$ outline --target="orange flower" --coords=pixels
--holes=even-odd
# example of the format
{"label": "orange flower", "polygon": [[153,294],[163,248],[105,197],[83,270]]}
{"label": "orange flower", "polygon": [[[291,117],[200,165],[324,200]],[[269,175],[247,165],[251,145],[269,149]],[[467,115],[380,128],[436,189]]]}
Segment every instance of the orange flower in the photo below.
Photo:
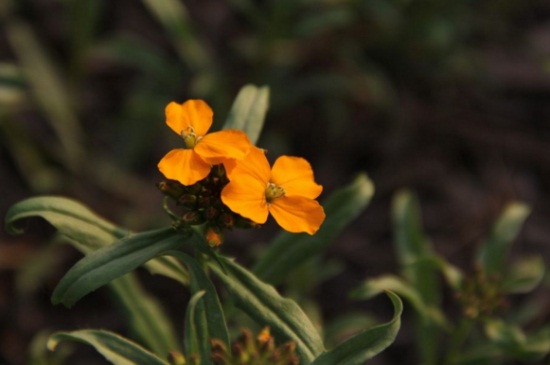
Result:
{"label": "orange flower", "polygon": [[312,235],[317,231],[325,218],[325,214],[321,205],[315,200],[322,191],[322,186],[315,183],[312,168],[306,160],[298,157],[282,156],[277,159],[271,169],[263,150],[253,146],[246,158],[227,170],[229,182],[222,191],[221,196],[222,201],[234,212],[259,224],[265,223],[270,212],[281,227],[290,232],[306,232]]}
{"label": "orange flower", "polygon": [[232,159],[243,159],[249,151],[251,144],[244,132],[235,130],[224,130],[207,134],[212,123],[213,111],[203,100],[189,100],[180,105],[175,102],[169,103],[165,110],[167,125],[183,139],[186,148],[174,149],[164,156],[157,166],[166,178],[178,181],[184,185],[191,185],[204,178],[210,173],[211,165],[223,163]]}

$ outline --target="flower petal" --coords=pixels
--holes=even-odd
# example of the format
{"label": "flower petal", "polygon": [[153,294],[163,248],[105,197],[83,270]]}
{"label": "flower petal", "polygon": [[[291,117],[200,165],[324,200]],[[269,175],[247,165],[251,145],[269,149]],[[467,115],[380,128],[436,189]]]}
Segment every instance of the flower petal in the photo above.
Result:
{"label": "flower petal", "polygon": [[202,136],[206,134],[211,126],[213,117],[213,111],[204,100],[189,100],[180,105],[176,102],[172,102],[167,105],[165,109],[166,121],[167,125],[180,136],[182,131],[187,131],[188,127],[192,127],[196,136]]}
{"label": "flower petal", "polygon": [[269,163],[263,149],[261,149],[252,145],[248,154],[245,159],[237,161],[234,165],[233,163],[226,164],[226,173],[230,181],[239,180],[241,175],[248,175],[263,183],[264,195],[265,193],[265,189],[271,177],[271,171]]}
{"label": "flower petal", "polygon": [[322,186],[316,183],[315,184],[313,171],[310,164],[304,159],[299,157],[285,156],[280,156],[275,162],[272,169],[272,177],[270,181],[276,185],[284,187],[286,196],[300,196],[312,199],[318,198],[322,191]]}
{"label": "flower petal", "polygon": [[201,156],[204,160],[209,162],[212,164],[218,164],[228,159],[234,159],[241,160],[245,158],[250,150],[251,144],[247,136],[244,132],[236,130],[224,130],[216,132],[210,133],[206,135],[198,142],[194,148],[195,152]]}
{"label": "flower petal", "polygon": [[315,200],[297,196],[285,196],[280,198],[273,200],[269,206],[269,210],[278,224],[284,229],[290,232],[296,233],[301,232],[305,232],[312,235],[317,231],[325,219],[325,215],[323,207]]}
{"label": "flower petal", "polygon": [[223,189],[221,193],[221,201],[234,212],[257,223],[262,224],[266,222],[268,215],[268,208],[265,196],[265,183],[252,176],[243,173],[239,178],[229,182]]}
{"label": "flower petal", "polygon": [[211,168],[210,164],[205,162],[191,149],[174,149],[165,155],[159,163],[158,167],[161,172],[166,178],[178,181],[184,185],[191,185],[204,178],[209,174]]}

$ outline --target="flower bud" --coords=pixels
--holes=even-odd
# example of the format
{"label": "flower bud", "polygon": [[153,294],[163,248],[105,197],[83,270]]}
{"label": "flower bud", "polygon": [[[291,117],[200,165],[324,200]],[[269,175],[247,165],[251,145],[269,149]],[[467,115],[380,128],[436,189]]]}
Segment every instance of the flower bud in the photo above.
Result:
{"label": "flower bud", "polygon": [[206,230],[205,234],[205,238],[207,242],[207,244],[211,247],[218,247],[222,244],[223,240],[223,236],[219,229],[215,227],[208,227]]}
{"label": "flower bud", "polygon": [[178,200],[178,204],[190,209],[191,209],[195,208],[197,201],[197,196],[192,194],[184,194],[180,196]]}
{"label": "flower bud", "polygon": [[195,211],[189,211],[182,215],[182,221],[189,225],[194,225],[204,223],[204,219],[200,213]]}
{"label": "flower bud", "polygon": [[235,221],[233,215],[229,213],[224,212],[220,214],[219,219],[220,224],[223,228],[232,229],[235,223]]}
{"label": "flower bud", "polygon": [[187,363],[184,355],[178,351],[170,351],[168,354],[168,360],[170,364],[171,365],[186,365]]}
{"label": "flower bud", "polygon": [[211,206],[207,208],[205,212],[205,216],[207,220],[211,221],[215,219],[219,216],[219,211],[215,208]]}
{"label": "flower bud", "polygon": [[165,195],[177,200],[185,191],[185,187],[178,182],[174,180],[165,180],[157,184],[157,186],[161,192]]}
{"label": "flower bud", "polygon": [[210,197],[206,196],[199,196],[197,200],[197,205],[199,209],[205,209],[211,206],[211,201]]}

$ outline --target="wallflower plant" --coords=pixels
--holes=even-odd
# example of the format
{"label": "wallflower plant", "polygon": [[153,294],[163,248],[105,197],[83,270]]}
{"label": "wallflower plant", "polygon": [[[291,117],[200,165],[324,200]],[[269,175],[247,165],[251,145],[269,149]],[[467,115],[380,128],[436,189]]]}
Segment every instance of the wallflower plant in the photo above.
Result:
{"label": "wallflower plant", "polygon": [[[238,214],[257,224],[265,223],[270,212],[281,227],[290,232],[298,233],[303,232],[313,234],[318,230],[325,218],[322,206],[315,200],[321,193],[323,187],[315,183],[311,165],[303,158],[286,156],[279,157],[271,170],[264,150],[252,145],[244,132],[230,129],[206,134],[212,123],[213,111],[203,100],[189,100],[180,105],[174,102],[169,103],[165,111],[167,125],[183,138],[186,148],[173,149],[161,160],[158,166],[164,177],[178,182],[164,182],[160,187],[167,195],[175,199],[176,203],[191,208],[198,208],[189,212],[183,219],[184,223],[199,223],[208,222],[208,228],[205,234],[210,245],[217,246],[221,244],[220,232],[224,229],[231,229]],[[199,195],[189,193],[195,190]],[[184,186],[173,186],[178,183]],[[201,211],[205,213],[201,218]]]}
{"label": "wallflower plant", "polygon": [[[318,203],[322,187],[316,183],[311,165],[301,157],[281,156],[276,158],[272,169],[263,150],[255,146],[267,112],[269,92],[267,88],[247,85],[239,92],[222,130],[208,133],[214,113],[203,100],[191,100],[180,104],[173,102],[166,107],[166,124],[183,139],[184,148],[173,149],[157,165],[166,179],[157,185],[165,197],[164,206],[171,222],[164,227],[146,232],[135,232],[107,221],[76,201],[55,195],[30,198],[14,205],[6,214],[6,229],[13,234],[22,232],[17,223],[25,218],[40,217],[52,224],[66,240],[85,255],[62,278],[52,294],[52,303],[71,307],[93,290],[106,286],[113,292],[128,318],[130,339],[106,329],[84,329],[56,332],[50,335],[47,345],[53,351],[61,341],[77,341],[90,344],[112,364],[166,364],[361,365],[393,343],[399,329],[402,304],[398,296],[387,291],[394,313],[390,321],[363,329],[341,341],[340,332],[332,335],[340,341],[328,349],[323,338],[330,338],[296,301],[282,295],[285,286],[276,287],[313,259],[321,259],[323,253],[343,229],[363,211],[373,194],[373,185],[364,174]],[[283,230],[263,252],[250,270],[224,254],[224,232],[241,228],[256,228],[265,223],[270,213]],[[139,267],[177,281],[189,291],[190,299],[185,310],[185,322],[182,329],[167,316],[161,304],[142,287],[135,272]],[[255,327],[259,334],[255,339],[250,329],[243,329],[241,338],[232,340],[230,335],[240,327]],[[253,323],[229,309],[234,303]]]}

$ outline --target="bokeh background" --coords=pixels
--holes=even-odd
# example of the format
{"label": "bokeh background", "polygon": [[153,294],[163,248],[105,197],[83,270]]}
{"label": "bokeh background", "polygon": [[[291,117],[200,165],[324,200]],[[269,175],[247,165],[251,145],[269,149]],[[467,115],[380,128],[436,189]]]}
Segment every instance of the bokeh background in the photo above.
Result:
{"label": "bokeh background", "polygon": [[[1,0],[0,9],[0,215],[19,200],[39,194],[58,194],[77,199],[108,219],[138,231],[168,224],[155,183],[163,179],[155,167],[161,157],[180,142],[164,124],[164,106],[169,102],[203,97],[215,110],[215,129],[223,122],[239,89],[247,83],[270,86],[270,106],[260,144],[274,156],[285,154],[304,156],[311,162],[326,197],[361,172],[368,172],[377,190],[369,207],[332,245],[325,258],[339,267],[313,293],[321,305],[323,317],[328,319],[353,308],[390,316],[385,298],[367,303],[350,303],[345,295],[365,278],[396,271],[390,211],[392,197],[400,188],[410,188],[419,196],[425,229],[439,254],[468,271],[472,255],[507,202],[518,200],[528,203],[533,210],[513,250],[550,257],[550,2],[540,0],[431,1],[427,0],[116,0]],[[53,230],[41,221],[29,221],[25,236],[0,236],[0,363],[25,364],[34,335],[51,330],[101,326],[124,332],[124,323],[105,292],[99,290],[70,309],[50,306],[49,295],[60,277],[80,255],[68,246],[45,244],[55,238]],[[244,260],[253,258],[259,244],[267,242],[276,228],[270,223],[263,230],[234,233],[223,248]],[[143,275],[178,321],[182,321],[186,297],[176,285]],[[373,363],[395,364],[414,355],[405,313],[404,328],[391,348],[377,357]],[[533,294],[550,308],[550,294],[543,290]],[[81,362],[99,363],[97,356],[83,348],[85,355]],[[537,320],[550,321],[550,311]]]}

